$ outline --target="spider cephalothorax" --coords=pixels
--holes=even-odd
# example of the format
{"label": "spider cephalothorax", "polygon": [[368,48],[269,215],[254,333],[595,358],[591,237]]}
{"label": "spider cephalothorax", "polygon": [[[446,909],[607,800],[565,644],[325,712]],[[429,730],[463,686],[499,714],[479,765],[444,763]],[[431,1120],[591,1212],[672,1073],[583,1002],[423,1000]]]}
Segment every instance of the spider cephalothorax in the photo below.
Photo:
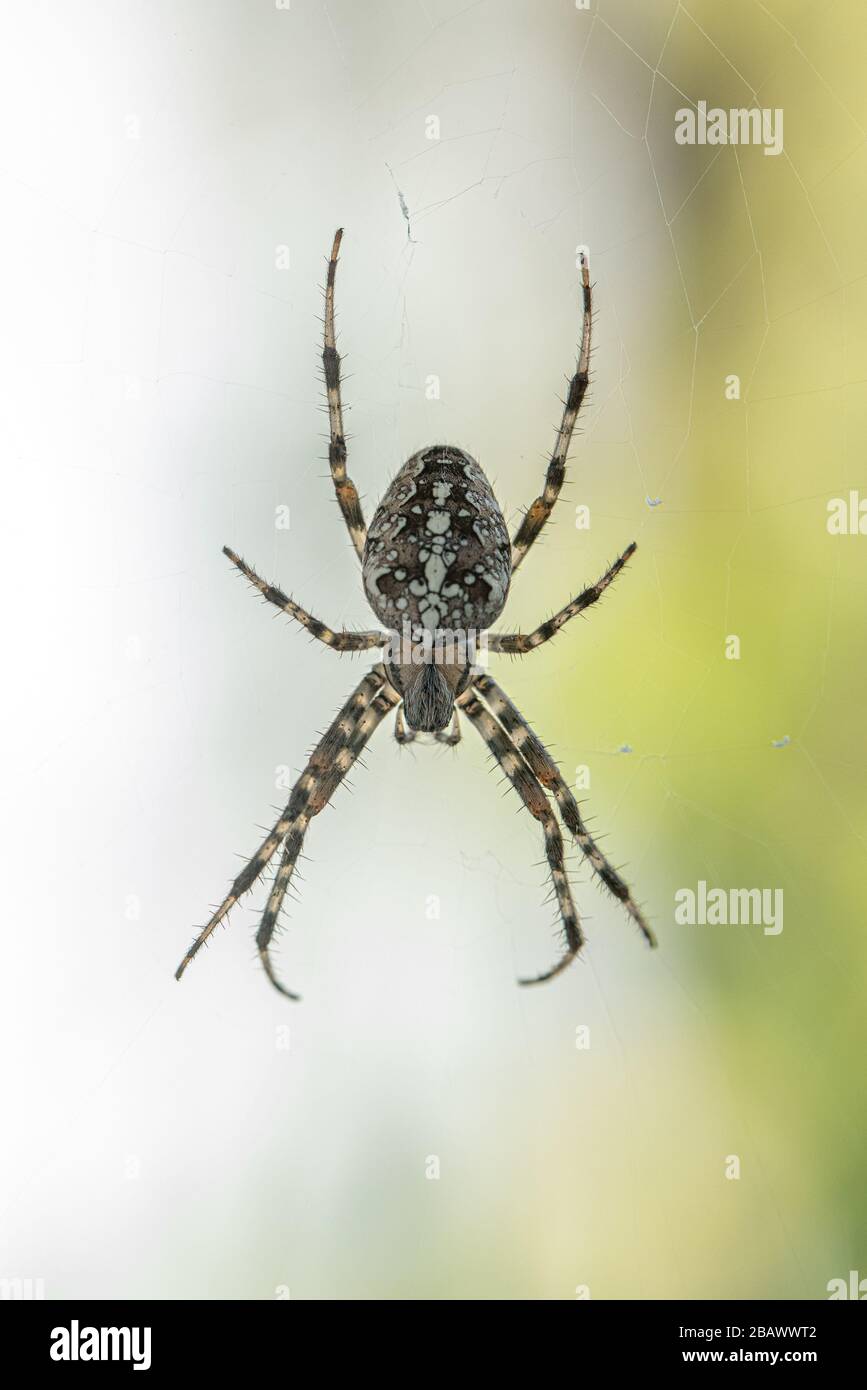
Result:
{"label": "spider cephalothorax", "polygon": [[565,869],[563,839],[556,812],[602,884],[620,900],[651,946],[656,942],[626,884],[589,835],[573,795],[553,759],[501,687],[476,664],[481,648],[521,656],[553,637],[568,620],[597,601],[636,550],[633,542],[600,579],[530,634],[487,632],[503,611],[512,577],[549,517],[561,489],[575,421],[588,387],[592,295],[586,259],[582,258],[583,329],[579,359],[570,384],[543,491],[526,512],[512,542],[489,483],[478,463],[460,448],[439,443],[417,452],[400,468],[366,529],[356,487],[347,474],[340,385],[340,362],[334,335],[334,285],[342,231],[336,232],[328,267],[323,358],[330,427],[329,461],[337,498],[362,568],[365,595],[386,631],[333,631],[256,573],[228,547],[224,553],[267,599],[337,652],[382,649],[382,659],[364,676],[314,750],[279,819],[198,936],[176,972],[178,978],[234,904],[254,885],[278,851],[282,853],[255,941],[269,980],[286,996],[297,999],[275,976],[270,945],[309,823],[324,807],[389,710],[396,709],[395,738],[403,745],[424,731],[453,746],[461,738],[459,711],[475,726],[506,776],[543,830],[546,853],[565,938],[565,952],[551,969],[520,983],[536,983],[553,978],[577,955],[584,939]]}

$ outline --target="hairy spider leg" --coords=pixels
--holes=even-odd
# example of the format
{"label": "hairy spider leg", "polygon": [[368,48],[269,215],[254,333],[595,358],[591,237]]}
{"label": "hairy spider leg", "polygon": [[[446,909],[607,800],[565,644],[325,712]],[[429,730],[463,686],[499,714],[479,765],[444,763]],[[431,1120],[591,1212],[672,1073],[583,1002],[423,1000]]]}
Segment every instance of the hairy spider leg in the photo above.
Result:
{"label": "hairy spider leg", "polygon": [[545,850],[566,939],[567,951],[548,971],[537,976],[519,979],[521,985],[542,983],[555,977],[570,964],[584,943],[579,917],[573,901],[565,866],[562,833],[542,786],[521,755],[503,726],[485,709],[475,694],[468,692],[458,698],[460,707],[477,729],[498,763],[530,812],[541,824],[544,835]]}
{"label": "hairy spider leg", "polygon": [[386,685],[359,716],[350,735],[342,740],[334,734],[333,725],[312,755],[307,768],[297,784],[290,802],[297,809],[287,832],[282,856],[256,936],[257,951],[269,981],[285,997],[295,1001],[301,997],[288,989],[277,977],[269,950],[286,892],[290,884],[310,821],[325,807],[383,719],[399,700],[399,695]]}
{"label": "hairy spider leg", "polygon": [[590,586],[573,599],[560,611],[529,634],[511,634],[491,632],[487,637],[487,644],[490,651],[519,655],[524,655],[551,639],[572,618],[597,602],[620,572],[637,549],[637,544],[633,541],[595,584]]}
{"label": "hairy spider leg", "polygon": [[566,463],[576,420],[588,388],[592,322],[592,295],[587,257],[582,253],[580,258],[583,308],[581,345],[576,370],[570,381],[560,425],[548,466],[543,490],[524,515],[512,542],[512,574],[516,571],[549,518],[559,496],[564,480]]}
{"label": "hairy spider leg", "polygon": [[492,677],[484,673],[473,681],[474,688],[480,692],[491,711],[509,735],[526,763],[541,783],[554,797],[565,825],[601,882],[623,906],[636,923],[650,946],[655,947],[657,943],[653,931],[635,901],[627,884],[598,848],[582,819],[578,805],[560,770],[525,718],[504,691]]}
{"label": "hairy spider leg", "polygon": [[237,901],[252,888],[267,866],[311,797],[319,782],[321,774],[351,741],[361,719],[386,682],[384,668],[377,666],[364,676],[343,706],[313,752],[306,768],[293,788],[287,806],[260,847],[234,880],[228,893],[182,959],[174,977],[179,980],[194,957]]}
{"label": "hairy spider leg", "polygon": [[322,354],[329,420],[329,463],[338,503],[358,558],[362,558],[366,537],[366,528],[357,489],[353,481],[347,474],[347,450],[345,437],[341,394],[340,359],[336,346],[334,318],[334,295],[338,255],[344,230],[338,229],[335,234],[328,264],[325,298],[324,341]]}
{"label": "hairy spider leg", "polygon": [[296,620],[313,636],[338,652],[357,652],[383,646],[389,639],[389,635],[380,629],[355,632],[343,630],[333,630],[298,605],[278,588],[263,580],[244,560],[228,547],[224,545],[223,552],[246,578],[250,581],[266,600]]}

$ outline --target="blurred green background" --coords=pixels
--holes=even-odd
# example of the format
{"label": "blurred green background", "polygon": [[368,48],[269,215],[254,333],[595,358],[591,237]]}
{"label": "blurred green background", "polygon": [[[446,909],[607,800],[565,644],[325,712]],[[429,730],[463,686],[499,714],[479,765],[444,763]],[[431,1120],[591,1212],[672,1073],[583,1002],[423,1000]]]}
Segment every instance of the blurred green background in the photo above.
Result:
{"label": "blurred green background", "polygon": [[[46,6],[52,23],[20,15],[6,93],[15,112],[7,299],[18,328],[7,357],[4,438],[18,465],[10,514],[34,517],[6,548],[32,575],[29,605],[10,614],[25,655],[10,759],[20,790],[6,837],[17,866],[1,990],[9,1138],[3,1152],[3,1275],[44,1278],[47,1296],[322,1298],[826,1297],[828,1280],[867,1270],[865,1231],[865,594],[867,537],[828,534],[827,502],[866,486],[867,282],[862,265],[867,215],[867,14],[859,3],[615,0],[401,4],[291,5]],[[588,245],[596,291],[593,386],[557,514],[515,583],[504,625],[529,627],[560,606],[635,538],[639,552],[602,604],[524,662],[491,664],[573,779],[590,773],[583,805],[653,919],[661,948],[652,954],[572,859],[590,943],[584,960],[546,990],[518,991],[513,977],[544,968],[557,950],[537,828],[500,789],[471,730],[455,756],[425,748],[402,755],[383,729],[352,786],[311,830],[300,903],[292,906],[279,961],[305,1003],[288,1012],[250,961],[255,912],[243,911],[177,987],[173,967],[309,748],[360,672],[269,619],[225,570],[219,547],[228,541],[332,625],[370,623],[325,473],[314,350],[323,255],[337,223],[347,226],[338,291],[355,476],[371,509],[403,457],[434,438],[461,443],[483,462],[511,519],[538,492],[578,329],[576,247]],[[696,104],[783,108],[784,152],[676,145],[675,111]],[[674,894],[703,880],[714,887],[783,889],[785,927],[677,925]],[[60,700],[57,671],[77,673]]]}

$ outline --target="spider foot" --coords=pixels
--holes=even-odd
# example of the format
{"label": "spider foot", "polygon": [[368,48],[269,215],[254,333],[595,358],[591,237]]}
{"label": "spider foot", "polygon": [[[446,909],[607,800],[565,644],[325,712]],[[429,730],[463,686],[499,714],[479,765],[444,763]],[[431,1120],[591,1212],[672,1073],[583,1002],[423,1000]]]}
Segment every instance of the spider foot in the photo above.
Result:
{"label": "spider foot", "polygon": [[554,966],[547,971],[538,975],[530,977],[519,977],[517,983],[521,986],[530,986],[547,982],[554,978],[570,966],[578,954],[577,950],[570,949]]}
{"label": "spider foot", "polygon": [[288,989],[278,978],[267,947],[259,946],[258,953],[267,977],[272,986],[284,997],[294,1002],[300,1002],[303,996]]}
{"label": "spider foot", "polygon": [[[218,925],[223,922],[230,910],[237,902],[239,894],[236,890],[242,876],[239,876],[230,892],[220,905],[214,912],[206,925],[200,932],[184,956],[175,973],[174,978],[179,982],[184,973],[193,960],[200,949],[207,941]],[[249,866],[243,873],[248,874]]]}

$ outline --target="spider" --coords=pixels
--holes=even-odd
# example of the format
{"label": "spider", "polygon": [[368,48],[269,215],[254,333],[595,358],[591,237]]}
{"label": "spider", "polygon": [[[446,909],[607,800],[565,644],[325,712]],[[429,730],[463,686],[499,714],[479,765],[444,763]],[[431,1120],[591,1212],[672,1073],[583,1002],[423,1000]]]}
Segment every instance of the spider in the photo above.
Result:
{"label": "spider", "polygon": [[228,546],[223,552],[269,604],[273,604],[337,653],[386,649],[355,688],[311,754],[281,815],[186,953],[176,973],[177,980],[234,905],[252,888],[280,850],[281,856],[256,936],[257,950],[268,979],[286,998],[299,999],[278,979],[269,950],[310,822],[324,808],[389,711],[395,710],[395,739],[404,746],[423,732],[452,747],[461,740],[460,711],[476,729],[529,812],[540,824],[566,948],[552,968],[518,982],[524,986],[552,980],[576,957],[585,940],[567,876],[562,833],[553,807],[601,883],[619,900],[652,947],[655,939],[629,888],[589,834],[573,794],[548,751],[498,682],[474,663],[479,646],[515,656],[525,655],[555,636],[568,621],[597,602],[637,549],[633,541],[601,578],[529,634],[487,632],[505,607],[510,581],[549,518],[562,487],[573,429],[588,387],[592,299],[587,258],[580,257],[583,315],[580,355],[568,391],[542,491],[523,516],[511,543],[501,510],[480,465],[458,446],[434,445],[413,454],[395,475],[367,529],[355,484],[348,475],[341,392],[340,358],[335,343],[334,292],[342,229],[335,234],[328,264],[325,298],[323,361],[330,432],[329,463],[338,503],[359,561],[366,598],[386,630],[334,631],[262,578]]}

